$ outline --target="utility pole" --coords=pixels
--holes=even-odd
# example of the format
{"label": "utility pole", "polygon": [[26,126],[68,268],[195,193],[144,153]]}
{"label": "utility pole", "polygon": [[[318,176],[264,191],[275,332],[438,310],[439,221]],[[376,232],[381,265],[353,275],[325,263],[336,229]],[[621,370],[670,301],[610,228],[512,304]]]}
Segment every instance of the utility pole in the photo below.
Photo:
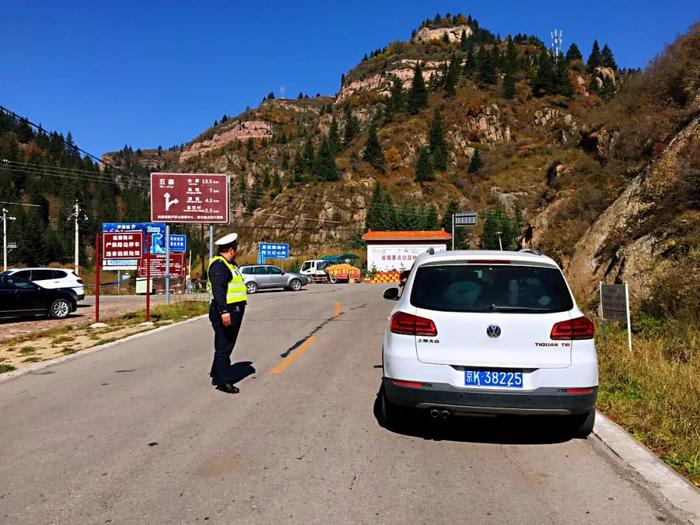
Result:
{"label": "utility pole", "polygon": [[500,251],[503,251],[501,236],[503,232],[501,231],[496,231],[498,232],[494,232],[498,235],[499,245]]}
{"label": "utility pole", "polygon": [[8,211],[6,208],[2,208],[3,235],[3,271],[7,271],[7,220],[15,220],[16,218],[7,215]]}
{"label": "utility pole", "polygon": [[[73,208],[73,212],[70,217],[70,218],[74,219],[74,231],[75,237],[74,256],[75,274],[78,275],[79,271],[79,224],[81,209],[79,205],[78,200],[76,200]],[[85,222],[88,219],[86,215],[83,215],[82,218]]]}

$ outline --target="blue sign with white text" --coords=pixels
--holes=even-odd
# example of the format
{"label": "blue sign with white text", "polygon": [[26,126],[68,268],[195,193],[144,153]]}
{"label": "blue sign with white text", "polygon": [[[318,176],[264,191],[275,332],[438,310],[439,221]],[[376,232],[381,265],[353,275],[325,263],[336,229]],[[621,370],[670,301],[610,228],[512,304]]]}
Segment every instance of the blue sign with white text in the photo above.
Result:
{"label": "blue sign with white text", "polygon": [[187,251],[187,236],[184,234],[169,234],[169,242],[170,252],[177,253],[183,253]]}
{"label": "blue sign with white text", "polygon": [[258,244],[258,258],[259,264],[264,264],[266,259],[285,259],[289,258],[289,244],[285,243],[272,243],[262,242]]}

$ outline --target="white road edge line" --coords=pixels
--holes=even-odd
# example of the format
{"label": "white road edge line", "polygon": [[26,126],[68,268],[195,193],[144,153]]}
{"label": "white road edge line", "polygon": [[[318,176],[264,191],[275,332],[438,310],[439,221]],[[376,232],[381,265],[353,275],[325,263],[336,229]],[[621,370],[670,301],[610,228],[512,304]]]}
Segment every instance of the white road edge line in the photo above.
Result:
{"label": "white road edge line", "polygon": [[0,384],[13,380],[24,375],[74,359],[115,346],[136,339],[147,336],[178,326],[197,321],[204,318],[208,317],[208,314],[204,314],[182,321],[170,324],[153,329],[134,334],[121,339],[100,345],[65,356],[58,357],[54,359],[41,362],[23,369],[9,372],[0,375]]}
{"label": "white road edge line", "polygon": [[691,483],[675,471],[643,445],[634,439],[628,432],[597,410],[595,424],[593,432],[600,440],[608,448],[623,461],[625,465],[637,472],[645,480],[652,485],[674,506],[686,514],[690,522],[695,525],[700,525],[700,491]]}

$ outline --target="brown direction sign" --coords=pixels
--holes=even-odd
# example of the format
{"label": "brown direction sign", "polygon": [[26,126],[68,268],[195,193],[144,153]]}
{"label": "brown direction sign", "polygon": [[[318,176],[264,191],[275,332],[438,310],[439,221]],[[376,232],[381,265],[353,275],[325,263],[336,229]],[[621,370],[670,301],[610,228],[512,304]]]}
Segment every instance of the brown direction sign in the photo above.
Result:
{"label": "brown direction sign", "polygon": [[151,173],[151,221],[155,222],[176,223],[216,223],[227,224],[229,220],[229,176],[225,174],[157,173]]}
{"label": "brown direction sign", "polygon": [[102,234],[103,244],[102,255],[103,259],[108,260],[131,259],[131,260],[141,258],[143,253],[143,232],[139,230],[140,231],[108,232]]}
{"label": "brown direction sign", "polygon": [[604,320],[627,320],[627,315],[626,289],[624,284],[611,285],[605,284],[601,284],[600,290],[602,311],[602,316]]}
{"label": "brown direction sign", "polygon": [[[164,278],[166,275],[165,269],[166,265],[166,259],[164,254],[151,254],[148,258],[150,269],[150,278]],[[184,253],[170,253],[170,276],[173,278],[184,278],[185,274]],[[137,273],[138,277],[146,277],[147,273],[146,261],[146,257],[139,259]]]}

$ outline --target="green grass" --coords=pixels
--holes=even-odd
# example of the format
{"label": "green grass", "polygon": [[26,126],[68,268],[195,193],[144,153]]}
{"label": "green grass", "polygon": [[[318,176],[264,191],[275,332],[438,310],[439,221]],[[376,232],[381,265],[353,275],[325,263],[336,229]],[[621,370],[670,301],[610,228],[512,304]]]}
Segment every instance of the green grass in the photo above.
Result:
{"label": "green grass", "polygon": [[600,378],[599,408],[651,449],[665,461],[700,486],[700,332],[697,328],[685,327],[679,323],[668,321],[662,330],[657,326],[633,335],[633,354],[628,351],[626,331],[610,322],[600,327],[597,338],[597,347],[599,354]]}
{"label": "green grass", "polygon": [[66,343],[71,342],[75,340],[75,338],[70,336],[59,336],[52,340],[52,344],[57,345],[62,343]]}
{"label": "green grass", "polygon": [[0,374],[5,373],[16,370],[17,369],[13,366],[12,365],[0,364]]}
{"label": "green grass", "polygon": [[36,348],[32,346],[28,345],[23,347],[19,350],[19,353],[23,355],[28,355],[32,354],[36,352]]}
{"label": "green grass", "polygon": [[69,355],[77,352],[78,351],[74,348],[70,347],[64,347],[61,351],[61,353],[65,355]]}
{"label": "green grass", "polygon": [[26,363],[33,363],[42,361],[43,359],[39,357],[30,357],[25,359],[21,362]]}

